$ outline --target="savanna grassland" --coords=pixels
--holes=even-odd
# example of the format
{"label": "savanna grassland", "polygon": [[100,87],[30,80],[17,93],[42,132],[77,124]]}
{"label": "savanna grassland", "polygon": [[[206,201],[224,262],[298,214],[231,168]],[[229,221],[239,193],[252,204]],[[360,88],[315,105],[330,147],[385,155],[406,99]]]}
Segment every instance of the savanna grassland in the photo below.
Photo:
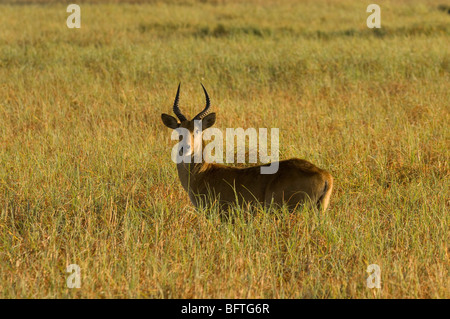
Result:
{"label": "savanna grassland", "polygon": [[[79,1],[81,8],[81,29],[66,28],[66,5],[56,1],[1,1],[0,12],[0,298],[449,298],[449,187],[450,15],[440,5],[446,1],[380,1],[382,29],[368,29],[366,7],[373,2],[355,1],[148,1]],[[215,127],[280,128],[280,158],[302,157],[333,173],[335,185],[329,210],[322,214],[305,208],[292,215],[284,211],[263,211],[251,216],[242,209],[233,222],[222,221],[214,211],[195,211],[177,177],[176,168],[170,157],[174,142],[160,120],[161,112],[170,113],[178,82],[182,81],[181,108],[192,117],[205,106],[200,81],[207,87],[217,119]],[[81,289],[66,288],[66,266],[77,263],[81,268]],[[366,288],[367,266],[374,263],[381,267],[381,289]]]}

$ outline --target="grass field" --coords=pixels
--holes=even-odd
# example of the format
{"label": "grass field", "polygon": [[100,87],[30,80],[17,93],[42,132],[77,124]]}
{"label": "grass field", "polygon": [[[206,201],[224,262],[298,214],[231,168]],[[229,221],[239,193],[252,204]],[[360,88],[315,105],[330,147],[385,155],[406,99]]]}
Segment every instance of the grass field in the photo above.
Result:
{"label": "grass field", "polygon": [[[355,1],[228,1],[129,1],[80,1],[82,29],[67,29],[66,5],[54,2],[16,0],[0,6],[0,298],[449,298],[449,127],[450,15],[437,8],[445,1],[380,1],[382,29],[368,29],[366,7],[373,2]],[[335,185],[329,210],[323,214],[306,209],[297,213],[263,212],[249,217],[243,211],[233,223],[223,222],[213,212],[195,211],[179,181],[170,155],[174,142],[160,120],[161,113],[170,113],[177,86],[182,81],[181,108],[192,117],[205,106],[200,81],[208,88],[217,117],[216,127],[280,128],[280,158],[302,157],[333,173]],[[81,268],[81,289],[66,288],[66,266],[77,263]],[[381,289],[366,288],[367,265],[378,264],[381,269]]]}

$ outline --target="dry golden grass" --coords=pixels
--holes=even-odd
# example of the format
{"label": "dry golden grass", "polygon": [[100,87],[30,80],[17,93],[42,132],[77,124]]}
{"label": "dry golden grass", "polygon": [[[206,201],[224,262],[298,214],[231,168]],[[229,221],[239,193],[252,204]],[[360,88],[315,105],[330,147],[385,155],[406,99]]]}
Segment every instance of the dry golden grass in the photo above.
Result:
{"label": "dry golden grass", "polygon": [[[67,15],[63,4],[15,5],[0,4],[0,294],[3,298],[223,298],[449,298],[448,216],[449,196],[449,15],[438,9],[439,1],[382,1],[382,30],[367,29],[365,4],[354,1],[294,1],[210,2],[182,1],[133,4],[106,1],[93,5],[82,1],[82,29],[76,30],[65,27]],[[160,123],[160,113],[170,111],[178,81],[182,82],[181,106],[191,116],[204,105],[200,81],[208,88],[218,119],[216,127],[280,127],[281,158],[298,157],[307,159],[332,172],[336,183],[330,209],[324,215],[306,209],[290,216],[285,212],[262,212],[252,217],[241,211],[234,223],[221,222],[214,211],[194,211],[178,180],[174,163],[170,159],[170,132]],[[380,264],[383,288],[371,290],[365,287],[368,264]],[[81,266],[82,288],[67,289],[65,266],[74,263]]]}

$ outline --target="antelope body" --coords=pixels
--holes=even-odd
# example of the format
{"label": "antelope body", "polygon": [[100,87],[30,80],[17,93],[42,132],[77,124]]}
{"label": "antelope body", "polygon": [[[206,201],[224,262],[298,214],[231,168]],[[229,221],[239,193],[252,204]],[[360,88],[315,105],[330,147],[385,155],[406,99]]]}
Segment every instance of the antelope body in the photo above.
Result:
{"label": "antelope body", "polygon": [[[243,168],[234,167],[202,161],[201,163],[194,163],[194,152],[191,152],[192,160],[188,163],[183,161],[177,164],[178,175],[183,187],[188,193],[190,199],[194,206],[206,206],[213,202],[218,202],[225,210],[231,205],[236,204],[240,205],[244,203],[249,204],[255,203],[267,206],[274,204],[280,206],[287,205],[291,211],[298,206],[308,202],[313,204],[323,211],[327,209],[333,186],[333,178],[328,172],[317,167],[308,161],[296,158],[279,161],[278,170],[273,174],[261,174],[261,165]],[[180,86],[178,88],[173,107],[173,111],[179,120],[167,114],[162,114],[162,120],[165,126],[173,129],[184,128],[189,130],[190,138],[186,141],[188,149],[194,150],[194,121],[201,121],[202,131],[210,127],[215,123],[216,117],[215,113],[210,113],[210,101],[207,91],[202,85],[206,98],[206,107],[190,121],[181,113],[178,105]]]}

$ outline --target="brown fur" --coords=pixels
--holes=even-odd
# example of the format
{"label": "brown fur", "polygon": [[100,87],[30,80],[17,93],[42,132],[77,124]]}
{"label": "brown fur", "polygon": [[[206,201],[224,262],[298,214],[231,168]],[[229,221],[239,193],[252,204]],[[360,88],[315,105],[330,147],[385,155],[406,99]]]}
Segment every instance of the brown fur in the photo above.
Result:
{"label": "brown fur", "polygon": [[[191,201],[196,207],[205,206],[214,201],[218,202],[223,208],[233,204],[256,203],[266,206],[273,205],[287,205],[291,211],[298,206],[310,202],[325,211],[328,207],[333,185],[333,178],[328,172],[317,167],[308,161],[294,158],[287,160],[280,161],[278,171],[274,174],[260,174],[261,165],[245,168],[238,168],[219,164],[205,163],[194,163],[193,158],[191,163],[183,163],[177,164],[178,174],[183,187],[188,193]],[[183,127],[189,130],[193,139],[194,122],[187,120],[180,123],[174,118],[164,113],[162,118],[165,125],[171,128]],[[211,113],[203,119],[203,130],[213,125],[215,121],[215,114]]]}

